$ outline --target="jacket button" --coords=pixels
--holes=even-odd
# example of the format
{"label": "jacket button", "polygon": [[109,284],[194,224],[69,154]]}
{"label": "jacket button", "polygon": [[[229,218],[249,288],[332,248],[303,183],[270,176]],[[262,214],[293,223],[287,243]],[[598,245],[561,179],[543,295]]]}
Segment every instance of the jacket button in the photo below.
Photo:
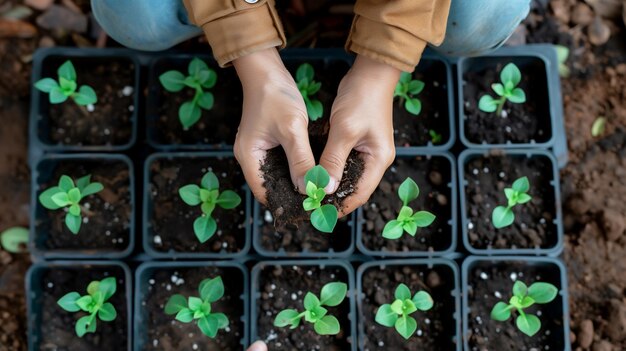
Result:
{"label": "jacket button", "polygon": [[253,4],[257,3],[259,0],[244,0],[246,3]]}

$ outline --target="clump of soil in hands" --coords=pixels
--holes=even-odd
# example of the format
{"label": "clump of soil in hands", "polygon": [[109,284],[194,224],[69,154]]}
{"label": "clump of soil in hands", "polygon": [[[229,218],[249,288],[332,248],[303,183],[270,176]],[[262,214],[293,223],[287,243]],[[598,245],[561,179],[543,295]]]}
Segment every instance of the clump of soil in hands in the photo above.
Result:
{"label": "clump of soil in hands", "polygon": [[[47,94],[41,94],[44,117],[47,113],[48,118],[43,120],[38,127],[40,139],[55,144],[96,146],[105,145],[123,145],[131,142],[134,109],[135,89],[135,67],[131,60],[123,58],[70,58],[76,70],[78,86],[87,85],[94,89],[98,100],[94,105],[78,106],[71,98],[60,104],[49,104]],[[55,57],[45,61],[43,76],[58,79],[56,69],[68,59]]]}

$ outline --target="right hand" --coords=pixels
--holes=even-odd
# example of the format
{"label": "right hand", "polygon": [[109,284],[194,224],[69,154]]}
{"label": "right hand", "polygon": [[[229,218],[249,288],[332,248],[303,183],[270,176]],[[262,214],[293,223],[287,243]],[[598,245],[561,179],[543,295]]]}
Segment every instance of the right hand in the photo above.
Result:
{"label": "right hand", "polygon": [[250,346],[247,350],[248,351],[268,351],[268,348],[266,344],[262,341],[257,341],[251,345]]}
{"label": "right hand", "polygon": [[242,116],[234,146],[234,154],[241,166],[247,182],[257,200],[262,203],[267,203],[263,177],[260,171],[260,166],[268,150],[282,145],[287,157],[292,181],[301,193],[305,193],[304,174],[316,164],[309,143],[308,132],[308,117],[305,104],[294,80],[283,64],[275,47],[256,52],[237,59],[233,63],[242,83],[244,100]]}

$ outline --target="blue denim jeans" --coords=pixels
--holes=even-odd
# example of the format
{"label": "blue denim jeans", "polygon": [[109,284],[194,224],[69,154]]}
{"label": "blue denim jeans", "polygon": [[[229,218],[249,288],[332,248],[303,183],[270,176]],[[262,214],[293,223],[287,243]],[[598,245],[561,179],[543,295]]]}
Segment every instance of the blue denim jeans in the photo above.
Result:
{"label": "blue denim jeans", "polygon": [[[139,50],[154,51],[164,50],[202,33],[201,29],[190,24],[184,7],[181,0],[91,0],[93,13],[100,24],[111,37],[125,46]],[[454,56],[472,56],[485,53],[502,45],[529,12],[531,0],[452,0],[447,26],[445,39],[441,46],[432,48],[445,55]]]}

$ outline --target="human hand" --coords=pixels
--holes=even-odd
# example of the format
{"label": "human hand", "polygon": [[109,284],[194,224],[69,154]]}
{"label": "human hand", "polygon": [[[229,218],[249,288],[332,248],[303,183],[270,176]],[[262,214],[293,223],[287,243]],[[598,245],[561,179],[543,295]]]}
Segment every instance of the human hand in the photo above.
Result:
{"label": "human hand", "polygon": [[284,66],[276,49],[272,48],[250,54],[233,61],[242,84],[244,97],[242,117],[234,145],[234,154],[241,166],[247,182],[252,192],[259,202],[266,203],[266,196],[260,169],[261,162],[265,157],[266,151],[281,145],[285,152],[288,160],[292,181],[301,193],[305,191],[304,180],[305,173],[316,164],[312,153],[308,136],[308,116],[304,101],[291,75]]}
{"label": "human hand", "polygon": [[394,160],[395,152],[392,111],[393,93],[401,72],[393,67],[359,55],[352,67],[340,83],[337,96],[332,106],[328,141],[319,163],[328,171],[331,177],[330,187],[335,191],[342,177],[345,164],[352,149],[359,152],[365,163],[364,171],[355,192],[345,200],[340,215],[345,216],[366,202],[377,187],[384,173]]}
{"label": "human hand", "polygon": [[267,346],[264,342],[260,341],[256,341],[246,350],[249,351],[268,351],[268,347]]}

